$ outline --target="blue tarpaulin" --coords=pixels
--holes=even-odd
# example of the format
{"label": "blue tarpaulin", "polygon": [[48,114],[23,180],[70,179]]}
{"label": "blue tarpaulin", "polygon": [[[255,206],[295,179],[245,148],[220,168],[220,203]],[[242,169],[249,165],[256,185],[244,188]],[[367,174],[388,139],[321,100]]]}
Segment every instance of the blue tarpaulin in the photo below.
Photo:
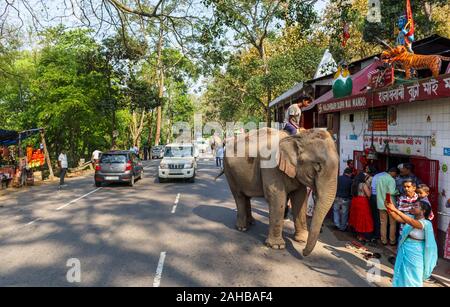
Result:
{"label": "blue tarpaulin", "polygon": [[0,129],[0,145],[7,145],[5,146],[15,145],[19,143],[19,139],[21,141],[35,134],[39,133],[42,129],[41,128],[38,128],[34,129],[27,130],[20,132],[8,130],[4,130]]}

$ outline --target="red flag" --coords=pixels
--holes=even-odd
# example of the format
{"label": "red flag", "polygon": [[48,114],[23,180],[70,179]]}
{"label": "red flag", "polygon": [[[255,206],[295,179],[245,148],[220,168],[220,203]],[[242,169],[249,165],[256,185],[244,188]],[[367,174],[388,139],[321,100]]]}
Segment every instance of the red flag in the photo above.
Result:
{"label": "red flag", "polygon": [[414,35],[415,30],[415,26],[414,22],[413,17],[410,0],[407,0],[406,8],[407,14],[408,23],[410,27],[409,32],[404,36],[407,37]]}

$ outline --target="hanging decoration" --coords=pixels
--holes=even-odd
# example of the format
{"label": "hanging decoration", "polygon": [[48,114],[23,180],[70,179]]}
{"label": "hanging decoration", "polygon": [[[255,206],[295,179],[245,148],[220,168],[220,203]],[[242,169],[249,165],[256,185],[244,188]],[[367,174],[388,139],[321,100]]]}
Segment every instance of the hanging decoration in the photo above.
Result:
{"label": "hanging decoration", "polygon": [[410,0],[406,0],[406,14],[400,17],[397,24],[399,32],[397,39],[396,44],[399,45],[405,46],[409,53],[413,53],[412,47],[412,43],[414,42],[415,25],[412,12]]}
{"label": "hanging decoration", "polygon": [[342,45],[345,49],[348,39],[350,38],[350,34],[349,25],[347,22],[344,22],[343,29],[343,38]]}
{"label": "hanging decoration", "polygon": [[345,62],[341,62],[335,75],[334,78],[332,86],[333,94],[334,98],[341,98],[349,95],[352,93],[353,85],[349,70],[348,71],[348,66]]}

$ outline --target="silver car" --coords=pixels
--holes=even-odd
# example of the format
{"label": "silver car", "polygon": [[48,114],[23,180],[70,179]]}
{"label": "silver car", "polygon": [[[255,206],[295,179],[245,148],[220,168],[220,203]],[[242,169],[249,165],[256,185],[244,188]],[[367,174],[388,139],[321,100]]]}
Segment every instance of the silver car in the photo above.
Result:
{"label": "silver car", "polygon": [[142,179],[143,177],[143,166],[141,161],[132,151],[108,151],[110,152],[103,153],[98,164],[95,169],[95,186],[100,187],[103,183],[120,182],[125,182],[132,186],[133,186],[137,178]]}

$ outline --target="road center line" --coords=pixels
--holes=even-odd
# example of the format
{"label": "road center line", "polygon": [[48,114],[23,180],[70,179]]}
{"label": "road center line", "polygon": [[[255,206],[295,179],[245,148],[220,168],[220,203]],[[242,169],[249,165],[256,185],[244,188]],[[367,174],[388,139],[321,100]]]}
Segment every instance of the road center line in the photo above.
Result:
{"label": "road center line", "polygon": [[170,213],[174,214],[176,210],[180,197],[180,193],[178,193],[175,200],[172,210],[172,212]]}
{"label": "road center line", "polygon": [[166,252],[161,252],[157,268],[155,277],[153,283],[153,287],[159,287],[160,285],[162,274],[164,263],[166,255]]}
{"label": "road center line", "polygon": [[101,187],[100,187],[74,200],[70,201],[70,202],[63,205],[56,209],[57,210],[59,211],[60,210],[76,202],[81,199],[86,197],[95,192],[103,188]]}

